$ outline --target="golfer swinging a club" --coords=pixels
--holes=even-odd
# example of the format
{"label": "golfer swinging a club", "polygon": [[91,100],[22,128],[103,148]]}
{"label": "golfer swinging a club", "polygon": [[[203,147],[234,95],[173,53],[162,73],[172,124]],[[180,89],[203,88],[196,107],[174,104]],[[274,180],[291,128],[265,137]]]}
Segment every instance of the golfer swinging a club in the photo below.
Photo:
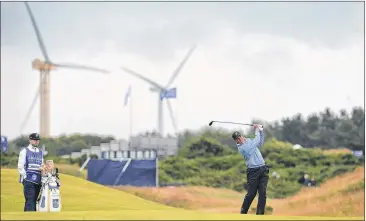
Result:
{"label": "golfer swinging a club", "polygon": [[232,138],[236,141],[239,153],[243,156],[246,162],[247,168],[247,181],[248,189],[241,208],[241,214],[247,214],[250,206],[258,190],[258,202],[256,214],[259,215],[264,215],[266,203],[266,190],[269,177],[269,169],[266,165],[262,155],[259,150],[259,147],[263,145],[264,139],[264,134],[262,125],[254,124],[255,132],[255,138],[253,139],[245,138],[237,131],[232,134]]}

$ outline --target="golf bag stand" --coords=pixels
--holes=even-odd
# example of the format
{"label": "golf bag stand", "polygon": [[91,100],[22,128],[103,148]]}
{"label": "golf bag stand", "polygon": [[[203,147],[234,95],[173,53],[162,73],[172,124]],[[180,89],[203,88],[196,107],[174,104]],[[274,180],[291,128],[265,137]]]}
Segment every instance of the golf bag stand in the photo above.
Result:
{"label": "golf bag stand", "polygon": [[48,172],[42,176],[42,184],[40,192],[38,196],[37,201],[36,207],[38,212],[60,212],[62,207],[62,204],[60,192],[59,186],[60,188],[60,181],[58,177],[58,171],[56,167],[56,172],[48,173],[50,172]]}

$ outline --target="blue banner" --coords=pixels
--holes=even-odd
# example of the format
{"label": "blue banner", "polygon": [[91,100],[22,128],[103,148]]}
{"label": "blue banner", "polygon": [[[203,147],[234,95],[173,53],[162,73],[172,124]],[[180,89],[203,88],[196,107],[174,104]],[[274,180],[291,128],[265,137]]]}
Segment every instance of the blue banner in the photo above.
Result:
{"label": "blue banner", "polygon": [[8,144],[7,137],[5,136],[1,136],[1,143],[2,151],[4,152],[8,152]]}
{"label": "blue banner", "polygon": [[363,155],[363,151],[361,150],[354,150],[353,153],[354,156],[358,157],[362,157]]}
{"label": "blue banner", "polygon": [[133,160],[116,161],[104,159],[90,159],[88,166],[87,180],[100,184],[109,186],[118,185],[123,185],[138,186],[140,187],[145,186],[156,187],[156,175],[157,171],[156,166],[156,160]]}

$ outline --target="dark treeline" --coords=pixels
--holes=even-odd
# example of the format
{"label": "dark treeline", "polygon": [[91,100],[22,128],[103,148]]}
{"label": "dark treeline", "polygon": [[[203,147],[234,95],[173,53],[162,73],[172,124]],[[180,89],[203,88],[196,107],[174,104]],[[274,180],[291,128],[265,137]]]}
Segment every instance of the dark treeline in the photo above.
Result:
{"label": "dark treeline", "polygon": [[[319,113],[314,113],[309,116],[303,116],[299,114],[291,117],[287,117],[275,122],[267,122],[259,120],[253,120],[253,123],[261,123],[265,125],[266,139],[275,138],[278,140],[301,145],[308,148],[315,147],[326,149],[333,148],[348,148],[354,150],[365,150],[364,138],[365,131],[364,112],[363,108],[356,107],[349,113],[343,110],[338,113],[333,112],[328,108]],[[50,156],[69,154],[74,151],[80,151],[81,149],[88,148],[93,145],[100,145],[100,143],[108,142],[116,138],[112,136],[104,136],[88,134],[85,135],[77,134],[71,135],[62,135],[58,137],[43,139],[41,143],[45,145]],[[179,147],[183,146],[185,142],[202,135],[209,138],[213,138],[222,144],[235,148],[231,136],[232,131],[217,127],[208,127],[208,126],[196,131],[186,130],[179,134]],[[28,145],[28,135],[23,135],[9,142],[9,152],[19,152],[20,148]],[[252,130],[248,135],[253,135]]]}
{"label": "dark treeline", "polygon": [[[49,138],[45,138],[41,140],[41,146],[44,144],[49,155],[53,156],[57,155],[58,156],[69,154],[72,152],[77,152],[83,149],[88,148],[91,146],[97,146],[103,143],[109,143],[110,141],[116,139],[112,136],[104,136],[89,134],[81,135],[83,134],[74,134],[70,135],[62,135],[58,137]],[[27,135],[23,135],[13,140],[9,143],[9,152],[19,152],[22,147],[28,146],[29,142]]]}
{"label": "dark treeline", "polygon": [[354,150],[364,150],[365,146],[365,117],[363,108],[355,108],[349,113],[342,109],[338,114],[333,112],[328,108],[322,112],[305,117],[300,114],[296,115],[291,118],[288,117],[281,120],[281,123],[277,122],[268,125],[267,134],[274,137],[279,140],[283,141],[287,141],[294,144],[299,144],[306,147],[336,148],[345,147]]}
{"label": "dark treeline", "polygon": [[[262,123],[265,127],[266,140],[273,137],[278,140],[300,145],[309,148],[316,147],[324,149],[343,148],[348,148],[354,150],[365,150],[365,117],[363,108],[356,107],[349,113],[342,109],[339,113],[336,113],[327,108],[323,111],[319,113],[314,113],[308,116],[304,116],[300,114],[291,117],[287,117],[275,122],[267,122],[260,120],[253,120],[252,123]],[[224,144],[229,146],[233,146],[233,142],[231,138],[232,131],[226,130],[221,128],[217,129],[206,127],[198,131],[186,131],[180,134],[180,145],[182,145],[187,139],[203,135],[214,138]],[[253,135],[252,131],[247,135],[249,136]]]}

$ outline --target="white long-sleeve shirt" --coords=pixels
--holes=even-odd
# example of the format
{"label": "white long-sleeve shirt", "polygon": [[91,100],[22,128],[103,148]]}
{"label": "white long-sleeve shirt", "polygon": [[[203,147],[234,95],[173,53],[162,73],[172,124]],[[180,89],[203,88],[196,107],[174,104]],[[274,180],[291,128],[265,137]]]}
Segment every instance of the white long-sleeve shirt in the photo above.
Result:
{"label": "white long-sleeve shirt", "polygon": [[[21,178],[20,183],[25,177],[26,179],[26,172],[25,168],[26,160],[26,148],[31,151],[34,152],[38,152],[41,150],[37,147],[33,147],[33,146],[29,144],[28,147],[22,149],[19,154],[18,163],[18,171],[21,176]],[[42,164],[44,164],[44,161],[42,156]]]}

